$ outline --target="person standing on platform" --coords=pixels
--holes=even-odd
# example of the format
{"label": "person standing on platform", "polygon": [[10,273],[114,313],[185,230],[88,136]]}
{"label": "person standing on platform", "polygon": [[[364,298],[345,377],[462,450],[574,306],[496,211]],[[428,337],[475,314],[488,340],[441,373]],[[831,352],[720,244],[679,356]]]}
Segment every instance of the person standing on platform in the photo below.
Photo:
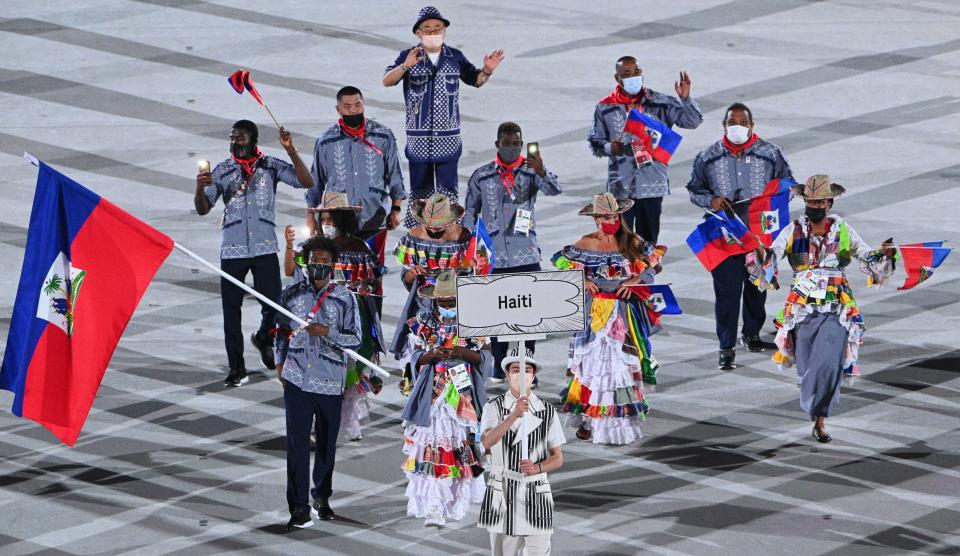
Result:
{"label": "person standing on platform", "polygon": [[[327,192],[341,192],[346,194],[350,204],[361,207],[356,235],[365,241],[384,228],[391,230],[399,226],[402,201],[406,199],[396,140],[388,127],[365,117],[363,94],[354,86],[345,86],[338,91],[336,109],[340,116],[340,120],[320,135],[315,144],[313,165],[311,171],[314,183],[305,196],[307,209],[316,209]],[[317,234],[317,223],[313,212],[307,212],[306,223],[311,236]]]}
{"label": "person standing on platform", "polygon": [[[551,404],[544,403],[532,391],[522,397],[520,391],[520,373],[525,372],[527,386],[532,383],[541,368],[527,349],[525,370],[521,371],[519,361],[519,348],[514,348],[502,362],[503,370],[509,379],[510,388],[507,392],[488,401],[482,412],[480,430],[481,442],[488,455],[488,476],[486,489],[480,511],[479,526],[489,530],[492,556],[546,556],[550,554],[553,529],[553,499],[547,473],[558,469],[563,465],[562,445],[566,442],[558,413]],[[523,460],[519,436],[524,423],[528,440],[528,458]]]}
{"label": "person standing on platform", "polygon": [[[424,199],[435,192],[444,194],[458,201],[458,161],[462,151],[462,142],[460,133],[459,82],[476,87],[484,86],[505,56],[503,50],[496,50],[486,55],[480,70],[471,64],[460,50],[444,44],[446,29],[451,25],[434,6],[421,8],[412,30],[420,41],[418,45],[401,51],[394,62],[386,68],[382,83],[387,87],[394,86],[402,81],[406,108],[406,129],[407,141],[405,153],[409,163],[410,199]],[[408,207],[405,224],[409,229],[417,225]]]}
{"label": "person standing on platform", "polygon": [[[525,158],[521,156],[523,141],[520,125],[507,121],[499,126],[494,146],[497,150],[495,160],[478,168],[469,179],[465,203],[465,213],[462,225],[472,231],[479,216],[492,240],[496,261],[493,274],[540,271],[541,251],[537,241],[534,206],[539,192],[549,196],[559,195],[561,191],[556,175],[547,171],[539,152]],[[492,351],[494,358],[494,377],[491,382],[501,383],[505,377],[500,369],[500,363],[506,355],[508,344],[504,342],[493,342]],[[535,342],[528,342],[531,351],[535,351]]]}
{"label": "person standing on platform", "polygon": [[[724,137],[698,154],[694,160],[691,178],[687,186],[691,202],[699,207],[716,212],[735,213],[743,222],[749,222],[750,199],[762,193],[772,179],[793,179],[791,170],[780,147],[762,139],[756,134],[751,110],[745,104],[735,103],[726,110],[723,121]],[[748,254],[729,256],[711,272],[715,297],[716,330],[719,341],[719,368],[725,370],[735,369],[735,349],[737,341],[737,330],[742,304],[743,322],[740,341],[750,352],[762,352],[763,346],[759,334],[766,316],[765,310],[766,290],[761,291],[751,285],[746,265]]]}
{"label": "person standing on platform", "polygon": [[[331,281],[339,251],[333,240],[316,235],[304,244],[303,251],[307,256],[306,279],[290,286],[281,294],[280,305],[310,324],[304,328],[292,332],[290,319],[280,313],[277,318],[276,353],[277,374],[283,384],[287,437],[287,501],[291,517],[287,526],[288,531],[311,526],[314,512],[322,520],[334,519],[335,515],[329,504],[347,370],[344,349],[357,349],[362,343],[361,318],[354,294],[347,288]],[[312,475],[314,489],[310,491],[310,431],[316,434],[315,460]]]}
{"label": "person standing on platform", "polygon": [[699,106],[690,96],[691,80],[687,72],[682,72],[674,87],[679,99],[644,88],[642,70],[633,56],[624,56],[617,60],[614,77],[617,83],[616,89],[600,101],[595,110],[593,127],[587,139],[593,154],[598,157],[609,157],[607,190],[620,200],[633,199],[632,208],[622,215],[626,226],[647,241],[656,243],[659,233],[663,197],[669,193],[667,165],[651,158],[642,140],[624,130],[628,114],[633,108],[643,112],[671,127],[676,126],[687,129],[698,128],[703,119]]}
{"label": "person standing on platform", "polygon": [[[276,189],[279,181],[296,188],[310,188],[313,184],[310,172],[300,159],[289,132],[281,128],[280,141],[293,165],[262,154],[257,147],[258,127],[250,120],[240,120],[234,124],[230,134],[231,158],[217,165],[212,171],[199,173],[196,181],[195,208],[198,215],[206,215],[221,196],[225,205],[221,223],[222,233],[220,257],[222,270],[242,282],[248,272],[252,273],[255,289],[275,302],[282,291],[275,222]],[[248,380],[243,353],[244,349],[241,314],[244,291],[225,279],[221,279],[221,293],[224,327],[224,340],[230,369],[224,385],[238,388]],[[259,352],[262,364],[268,369],[275,369],[271,332],[274,327],[276,310],[262,302],[261,321],[258,331],[251,336],[251,342]]]}

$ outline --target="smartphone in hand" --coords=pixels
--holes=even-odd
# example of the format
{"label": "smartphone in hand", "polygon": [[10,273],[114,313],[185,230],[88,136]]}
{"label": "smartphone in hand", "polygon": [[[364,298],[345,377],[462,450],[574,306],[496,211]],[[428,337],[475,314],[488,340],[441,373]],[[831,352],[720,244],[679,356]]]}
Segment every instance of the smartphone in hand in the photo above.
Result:
{"label": "smartphone in hand", "polygon": [[527,144],[527,157],[535,156],[539,156],[539,142],[531,142]]}

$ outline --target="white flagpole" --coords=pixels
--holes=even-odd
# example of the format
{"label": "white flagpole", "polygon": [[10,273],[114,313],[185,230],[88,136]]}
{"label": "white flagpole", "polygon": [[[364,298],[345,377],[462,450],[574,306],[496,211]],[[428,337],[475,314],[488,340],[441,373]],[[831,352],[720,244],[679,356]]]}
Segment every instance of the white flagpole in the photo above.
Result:
{"label": "white flagpole", "polygon": [[[520,394],[521,398],[527,396],[526,373],[526,356],[525,339],[520,339],[518,346],[520,381]],[[526,415],[520,417],[521,423],[520,430],[521,438],[521,459],[529,459],[527,422]],[[528,412],[531,410],[528,406]]]}
{"label": "white flagpole", "polygon": [[[310,324],[294,314],[255,290],[244,283],[223,271],[219,268],[182,245],[174,241],[174,247],[240,288],[254,296],[258,299],[286,316],[304,328]],[[386,371],[371,361],[350,349],[344,348],[338,348],[352,358],[366,365],[383,378],[387,378],[391,375]]]}

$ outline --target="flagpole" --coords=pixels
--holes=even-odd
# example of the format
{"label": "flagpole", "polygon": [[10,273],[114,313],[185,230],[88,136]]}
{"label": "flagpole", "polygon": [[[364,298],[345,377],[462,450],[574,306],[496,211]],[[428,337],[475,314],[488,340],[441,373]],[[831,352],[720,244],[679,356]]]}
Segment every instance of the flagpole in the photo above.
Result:
{"label": "flagpole", "polygon": [[282,129],[282,127],[272,113],[268,106],[264,103],[260,104],[264,107],[278,128],[278,129]]}
{"label": "flagpole", "polygon": [[[241,281],[230,275],[211,263],[177,242],[174,242],[174,247],[221,276],[232,283],[289,318],[293,321],[297,323],[302,327],[306,327],[310,324],[285,308],[258,292]],[[376,364],[351,349],[334,346],[341,350],[352,358],[366,365],[383,378],[387,378],[391,375]]]}

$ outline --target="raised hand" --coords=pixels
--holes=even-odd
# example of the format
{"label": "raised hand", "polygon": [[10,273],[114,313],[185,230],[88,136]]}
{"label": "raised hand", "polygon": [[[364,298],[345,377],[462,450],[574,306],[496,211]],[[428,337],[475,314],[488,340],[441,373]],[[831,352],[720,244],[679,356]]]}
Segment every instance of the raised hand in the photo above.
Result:
{"label": "raised hand", "polygon": [[424,57],[423,50],[422,46],[416,46],[409,51],[402,65],[403,65],[404,69],[409,69],[418,64]]}
{"label": "raised hand", "polygon": [[685,71],[681,71],[679,75],[679,80],[675,84],[675,91],[681,99],[685,99],[690,96],[691,82],[689,75]]}
{"label": "raised hand", "polygon": [[501,49],[497,49],[486,55],[484,57],[483,67],[486,73],[493,73],[504,58],[504,51]]}

